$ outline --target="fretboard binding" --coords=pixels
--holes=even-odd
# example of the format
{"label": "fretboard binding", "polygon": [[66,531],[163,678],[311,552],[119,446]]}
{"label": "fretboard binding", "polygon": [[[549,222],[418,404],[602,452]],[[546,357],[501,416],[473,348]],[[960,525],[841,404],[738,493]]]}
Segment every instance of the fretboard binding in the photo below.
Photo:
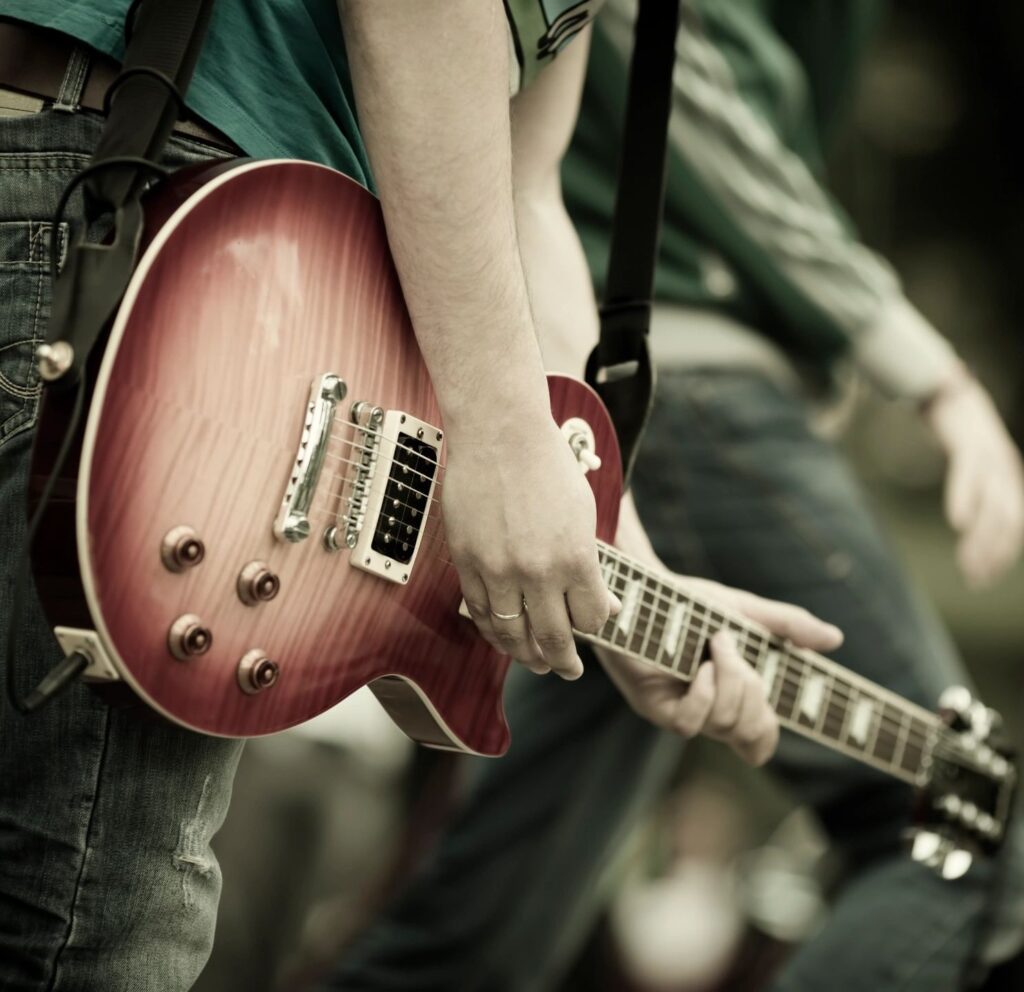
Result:
{"label": "fretboard binding", "polygon": [[[688,601],[694,611],[700,611],[699,622],[711,621],[719,625],[714,628],[705,626],[704,633],[712,633],[722,627],[729,626],[770,643],[779,640],[757,622],[732,613],[726,608],[712,606],[689,594],[666,584],[661,578],[643,570],[637,563],[623,556],[617,550],[606,544],[600,544],[602,553],[637,573],[636,581],[653,582],[660,588],[666,590],[666,594],[659,594],[663,606],[671,606],[675,601]],[[812,652],[801,649],[790,653],[809,663],[817,665],[822,671],[836,671],[852,687],[861,686],[871,692],[881,701],[886,699],[898,707],[928,723],[935,723],[936,717],[929,711],[887,689]],[[668,613],[655,609],[654,616],[664,619]]]}
{"label": "fretboard binding", "polygon": [[[609,587],[623,600],[627,615],[611,620],[598,635],[587,638],[656,666],[685,681],[691,681],[709,638],[723,627],[734,632],[740,653],[764,678],[766,693],[782,724],[913,783],[931,749],[937,718],[926,710],[812,652],[792,649],[759,625],[688,595],[606,545],[601,545],[602,570]],[[870,707],[869,730],[863,741],[852,742],[850,715],[859,706]],[[918,771],[903,767],[909,754]],[[878,753],[892,748],[887,757]]]}

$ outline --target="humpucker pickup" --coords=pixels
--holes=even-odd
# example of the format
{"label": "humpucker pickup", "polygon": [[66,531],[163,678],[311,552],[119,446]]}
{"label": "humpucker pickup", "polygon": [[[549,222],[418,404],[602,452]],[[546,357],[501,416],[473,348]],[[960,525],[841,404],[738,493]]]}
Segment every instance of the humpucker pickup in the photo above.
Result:
{"label": "humpucker pickup", "polygon": [[373,455],[365,458],[354,485],[346,520],[346,545],[352,549],[351,564],[400,584],[408,581],[419,549],[434,498],[443,433],[435,427],[400,411],[365,410],[365,404],[355,404],[353,413],[364,451]]}

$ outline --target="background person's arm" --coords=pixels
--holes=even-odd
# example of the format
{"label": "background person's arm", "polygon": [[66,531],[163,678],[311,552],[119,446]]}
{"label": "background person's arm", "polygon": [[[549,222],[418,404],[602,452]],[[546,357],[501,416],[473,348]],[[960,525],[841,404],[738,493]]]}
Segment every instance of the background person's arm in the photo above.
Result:
{"label": "background person's arm", "polygon": [[[562,203],[559,164],[573,130],[586,58],[586,44],[579,41],[560,55],[558,61],[513,102],[512,131],[516,218],[531,299],[547,367],[580,377],[588,352],[598,338],[597,312],[589,273],[579,240]],[[704,666],[691,687],[649,665],[600,648],[596,654],[628,704],[639,714],[668,730],[689,737],[701,733],[726,742],[747,761],[760,765],[773,753],[778,737],[778,721],[766,702],[763,683],[740,656],[731,637],[724,635],[712,640],[712,663]],[[841,633],[797,607],[769,601],[710,582],[670,576],[703,597],[726,604],[804,646],[829,651],[841,642]],[[623,500],[616,545],[648,565],[660,566],[630,499]]]}
{"label": "background person's arm", "polygon": [[[1017,560],[1024,545],[1024,474],[1019,453],[985,388],[969,375],[950,344],[908,300],[891,265],[861,242],[849,220],[800,155],[787,146],[746,100],[728,59],[685,7],[677,45],[670,138],[669,197],[697,232],[800,333],[844,347],[864,374],[887,396],[915,401],[947,458],[946,517],[959,536],[957,560],[968,582],[979,585],[994,580]],[[609,0],[598,21],[600,70],[608,88],[619,74],[625,80],[636,0]],[[829,18],[837,53],[842,53],[849,24]],[[830,80],[811,77],[811,87],[828,89]],[[831,69],[838,56],[818,61]]]}
{"label": "background person's arm", "polygon": [[[338,0],[360,121],[383,208],[390,244],[412,319],[443,412],[448,449],[443,501],[448,542],[470,610],[481,632],[498,647],[537,670],[548,666],[571,678],[582,672],[569,624],[593,632],[606,621],[612,599],[602,583],[597,563],[594,501],[573,455],[552,418],[518,244],[513,206],[509,98],[509,39],[503,4],[478,0]],[[525,597],[529,614],[511,622],[492,618],[491,611],[518,614]]]}

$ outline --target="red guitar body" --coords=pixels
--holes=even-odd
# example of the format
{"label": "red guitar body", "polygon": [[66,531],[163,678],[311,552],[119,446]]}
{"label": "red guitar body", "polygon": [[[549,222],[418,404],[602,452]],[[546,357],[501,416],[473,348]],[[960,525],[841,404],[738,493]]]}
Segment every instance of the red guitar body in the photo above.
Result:
{"label": "red guitar body", "polygon": [[[34,570],[45,607],[66,648],[89,645],[92,678],[115,678],[163,716],[207,734],[253,737],[300,724],[368,683],[406,733],[425,744],[491,755],[503,753],[510,739],[500,700],[509,661],[492,650],[458,612],[461,597],[456,572],[448,562],[435,486],[414,561],[404,582],[356,567],[350,547],[329,548],[322,538],[350,497],[360,458],[374,435],[359,432],[349,412],[355,400],[443,428],[434,392],[417,346],[390,256],[379,206],[372,194],[333,170],[303,162],[246,162],[173,181],[153,197],[147,247],[113,324],[95,376],[76,469],[60,486],[34,555]],[[560,425],[574,417],[588,424],[603,466],[588,473],[597,502],[599,538],[614,539],[622,477],[613,429],[597,396],[579,381],[553,375],[549,380],[553,415]],[[302,459],[315,444],[311,387],[327,372],[341,378],[348,392],[333,410],[308,513],[310,535],[301,540],[283,539],[274,527]],[[50,401],[43,413],[34,465],[35,487],[51,462],[60,403]],[[266,582],[253,594],[251,562]],[[201,562],[194,546],[174,542],[182,534],[201,545]],[[443,441],[438,440],[436,461],[443,468]]]}

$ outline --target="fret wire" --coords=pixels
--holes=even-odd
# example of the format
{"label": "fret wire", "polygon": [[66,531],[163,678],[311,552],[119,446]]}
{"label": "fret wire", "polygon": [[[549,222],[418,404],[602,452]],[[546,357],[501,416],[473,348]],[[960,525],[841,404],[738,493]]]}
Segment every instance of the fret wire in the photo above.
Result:
{"label": "fret wire", "polygon": [[654,626],[655,602],[653,590],[649,589],[646,577],[642,580],[640,599],[643,605],[649,592],[652,598],[649,608],[647,620],[645,624],[640,648],[637,653],[643,658],[647,658],[647,649],[650,641]]}
{"label": "fret wire", "polygon": [[[781,698],[782,688],[788,678],[788,662],[784,652],[776,651],[776,669],[772,679],[773,684],[769,689],[769,701],[773,709],[777,711],[778,705]],[[766,655],[775,649],[767,641],[769,650]]]}
{"label": "fret wire", "polygon": [[[619,569],[619,564],[617,564],[615,574],[616,586],[616,594],[622,600],[624,610],[628,605],[626,591],[629,585],[629,580]],[[613,645],[617,645],[617,638],[624,633],[618,616],[614,619],[614,624],[610,640]]]}
{"label": "fret wire", "polygon": [[882,725],[882,710],[877,706],[873,706],[871,718],[872,722],[878,721],[874,728],[874,734],[870,738],[870,743],[865,742],[865,751],[874,755],[875,747]]}
{"label": "fret wire", "polygon": [[[958,761],[970,765],[969,759],[957,747],[952,735],[937,722],[932,722],[875,694],[873,683],[861,679],[867,690],[841,677],[844,670],[826,660],[791,655],[785,644],[751,626],[746,621],[732,617],[657,580],[657,584],[652,591],[653,603],[645,604],[650,623],[661,628],[652,637],[656,643],[666,631],[669,612],[662,612],[659,603],[673,607],[681,603],[686,611],[686,626],[699,628],[698,645],[717,628],[724,626],[734,629],[742,657],[759,669],[772,649],[778,650],[782,665],[772,680],[780,698],[784,687],[789,690],[793,676],[798,682],[809,670],[819,672],[831,681],[830,692],[825,712],[837,701],[843,716],[837,737],[823,734],[837,749],[855,753],[869,763],[891,764],[898,775],[914,780],[926,755],[945,748]],[[884,735],[892,735],[893,731],[885,726],[887,722],[895,725],[904,736],[902,749],[890,759],[882,759],[845,739],[853,701],[859,697],[866,699],[872,707],[873,746]],[[627,560],[610,554],[617,578],[624,582],[636,582],[645,579],[645,572],[638,570],[639,578],[621,575],[620,567],[634,568]],[[904,767],[903,760],[909,747],[918,751],[917,770]],[[796,671],[792,663],[798,657],[804,667],[803,671]],[[752,647],[755,653],[752,663],[747,649]],[[796,729],[807,732],[808,728],[800,723]],[[890,716],[887,709],[895,710],[896,717]],[[618,594],[619,586],[617,582],[613,590]]]}
{"label": "fret wire", "polygon": [[[885,721],[897,725],[903,716],[898,718],[887,715],[885,701],[874,696],[869,697],[867,693],[844,681],[840,681],[835,671],[831,671],[815,659],[807,659],[802,656],[796,656],[805,666],[809,663],[812,668],[831,681],[828,704],[838,698],[844,717],[840,734],[844,735],[851,709],[849,705],[857,696],[841,694],[838,690],[863,696],[872,704],[872,724],[877,739],[880,732],[891,733],[892,731],[884,728]],[[778,705],[784,686],[788,688],[794,685],[793,678],[798,682],[807,674],[806,670],[797,670],[794,664],[795,656],[783,650],[780,654],[784,666],[781,670],[782,680],[773,677],[773,684],[778,684],[777,700],[772,700],[774,706]],[[800,690],[795,691],[790,712],[785,718],[793,721]],[[751,632],[769,647],[772,641],[755,631]],[[927,739],[927,731],[915,729],[923,741]],[[831,735],[825,734],[829,740],[837,740]],[[799,724],[800,729],[807,729],[804,724]],[[857,749],[862,749],[864,745],[856,744]]]}
{"label": "fret wire", "polygon": [[685,654],[686,642],[686,634],[692,622],[692,600],[684,600],[683,610],[680,628],[677,639],[677,644],[674,650],[672,659],[671,670],[677,672]]}
{"label": "fret wire", "polygon": [[635,565],[630,568],[629,579],[636,591],[636,604],[627,642],[627,648],[635,655],[639,653],[631,647],[637,634],[637,629],[641,622],[644,608],[644,592],[643,573]]}
{"label": "fret wire", "polygon": [[903,755],[905,752],[909,733],[909,729],[906,725],[904,719],[904,715],[901,711],[899,726],[897,732],[897,739],[892,760],[893,764],[900,765]]}
{"label": "fret wire", "polygon": [[[659,600],[670,606],[675,602],[684,602],[687,606],[689,627],[700,626],[700,635],[697,642],[698,647],[714,629],[707,624],[709,620],[720,626],[728,626],[730,621],[739,625],[740,631],[749,644],[752,638],[757,638],[763,648],[773,646],[771,635],[767,635],[750,626],[749,622],[732,618],[717,609],[671,587],[655,576],[656,586],[651,591],[654,598],[652,609],[648,608],[648,614],[654,624],[665,619],[669,615],[658,610]],[[880,698],[874,696],[870,700],[872,707],[872,725],[875,732],[873,744],[878,737],[886,721],[898,725],[908,717],[912,720],[913,730],[923,741],[927,741],[927,732],[916,725],[929,726],[916,715],[897,709],[898,717],[893,717],[884,712],[887,703]],[[851,682],[843,681],[837,683],[836,674],[820,662],[811,662],[832,683],[829,701],[836,697],[836,688],[843,688],[845,695],[838,697],[843,701],[844,719],[840,733],[844,734],[850,713],[849,703],[854,697],[849,693],[858,692],[862,695],[868,695],[861,690],[857,690]],[[622,576],[618,569],[623,565],[639,573],[639,579],[630,577],[629,582],[642,581],[646,576],[644,572],[636,569],[632,562],[613,551],[605,556],[615,564],[617,573]],[[782,673],[787,680],[792,674],[788,651],[783,648],[779,655],[785,662],[785,668]],[[673,658],[673,670],[678,671],[674,666],[682,660]],[[667,627],[661,622],[662,634]],[[603,551],[610,546],[602,546]],[[802,673],[796,673],[799,679]]]}
{"label": "fret wire", "polygon": [[814,731],[824,736],[824,723],[826,714],[831,701],[835,681],[835,677],[832,673],[824,672],[825,686],[822,692],[822,697],[819,703],[819,715],[814,724]]}

